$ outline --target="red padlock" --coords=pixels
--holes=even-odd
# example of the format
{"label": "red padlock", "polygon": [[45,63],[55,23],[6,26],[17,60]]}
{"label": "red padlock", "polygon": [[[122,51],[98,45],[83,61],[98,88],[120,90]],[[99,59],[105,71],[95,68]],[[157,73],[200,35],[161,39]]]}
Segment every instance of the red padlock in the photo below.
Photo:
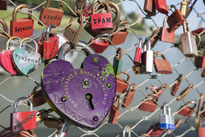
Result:
{"label": "red padlock", "polygon": [[102,37],[107,35],[104,35],[106,34],[98,36],[97,37],[96,41],[95,39],[91,39],[89,43],[92,43],[90,46],[93,48],[96,53],[103,53],[110,44],[109,40],[106,40]]}
{"label": "red padlock", "polygon": [[39,48],[38,47],[39,51],[39,54],[40,52],[42,57],[43,55],[43,58],[47,60],[55,57],[57,53],[59,44],[59,37],[55,35],[50,33],[51,32],[51,28],[55,28],[56,27],[52,24],[48,26],[47,29],[44,30],[42,38],[38,40]]}
{"label": "red padlock", "polygon": [[183,106],[178,109],[178,113],[176,114],[181,115],[187,117],[189,117],[194,111],[195,106],[196,108],[196,102],[195,101],[192,101],[188,102]]}
{"label": "red padlock", "polygon": [[133,99],[135,92],[136,84],[134,83],[132,83],[129,88],[123,100],[122,108],[123,107],[128,107],[131,103]]}
{"label": "red padlock", "polygon": [[10,42],[15,39],[19,40],[18,41],[19,44],[20,42],[19,43],[20,39],[19,37],[11,37],[7,42],[6,49],[2,51],[1,50],[0,57],[0,62],[2,67],[8,72],[14,75],[15,75],[19,72],[15,69],[15,67],[13,63],[12,58],[13,50],[10,49]]}
{"label": "red padlock", "polygon": [[134,61],[135,65],[140,65],[141,63],[142,49],[143,38],[142,40],[140,37],[138,47],[136,49]]}
{"label": "red padlock", "polygon": [[183,78],[183,74],[180,74],[178,78],[176,79],[174,84],[171,88],[171,95],[175,96],[175,95],[177,92],[179,88]]}
{"label": "red padlock", "polygon": [[171,31],[173,31],[177,29],[184,23],[185,19],[183,15],[181,14],[180,10],[176,9],[177,8],[173,5],[171,5],[171,8],[174,8],[176,10],[168,17],[167,22]]}
{"label": "red padlock", "polygon": [[[129,81],[130,77],[129,73],[128,73],[125,71],[121,71],[119,75],[116,76],[117,80],[117,83],[116,92],[123,93],[125,92],[129,85]],[[125,80],[119,77],[123,74],[125,74],[127,77],[127,79]]]}
{"label": "red padlock", "polygon": [[28,98],[29,98],[33,105],[33,107],[37,107],[46,103],[46,101],[43,96],[43,92],[42,94],[41,90],[36,90],[41,87],[38,85],[35,87],[34,88],[31,94],[29,94]]}
{"label": "red padlock", "polygon": [[30,111],[22,112],[17,112],[17,107],[18,103],[22,100],[28,99],[27,97],[21,97],[19,98],[14,102],[13,109],[13,113],[11,113],[10,118],[11,121],[10,126],[10,131],[13,132],[17,132],[25,130],[35,129],[36,127],[36,111],[33,111],[33,106],[29,99],[30,105]]}
{"label": "red padlock", "polygon": [[28,14],[28,18],[24,18],[16,19],[16,15],[19,9],[23,8],[27,8],[30,9],[30,7],[28,5],[22,4],[18,6],[14,9],[12,17],[12,20],[10,22],[10,35],[13,36],[17,36],[21,38],[23,38],[28,37],[33,35],[34,22],[32,18],[32,15],[30,14]]}
{"label": "red padlock", "polygon": [[168,28],[165,27],[166,21],[168,17],[169,16],[166,16],[163,22],[163,27],[161,29],[160,36],[160,40],[165,42],[174,43],[174,40],[175,33],[174,29],[173,31]]}
{"label": "red padlock", "polygon": [[120,106],[121,102],[121,98],[120,95],[117,95],[115,100],[111,108],[108,121],[109,123],[116,124],[118,116],[119,116]]}
{"label": "red padlock", "polygon": [[142,104],[141,102],[139,108],[141,111],[149,112],[152,112],[156,109],[158,100],[158,96],[155,94],[149,94],[143,102],[142,100]]}
{"label": "red padlock", "polygon": [[144,10],[147,14],[147,16],[155,16],[156,14],[156,8],[154,0],[145,0],[144,5]]}
{"label": "red padlock", "polygon": [[159,127],[160,123],[155,123],[157,124],[152,125],[147,131],[146,135],[153,137],[160,137],[164,131],[164,129],[162,129]]}
{"label": "red padlock", "polygon": [[202,49],[204,50],[203,53],[204,51],[203,56],[199,56],[201,55],[195,57],[194,63],[197,68],[200,68],[205,69],[205,47]]}
{"label": "red padlock", "polygon": [[156,8],[160,13],[165,14],[167,15],[168,13],[168,8],[166,0],[155,0],[155,4]]}

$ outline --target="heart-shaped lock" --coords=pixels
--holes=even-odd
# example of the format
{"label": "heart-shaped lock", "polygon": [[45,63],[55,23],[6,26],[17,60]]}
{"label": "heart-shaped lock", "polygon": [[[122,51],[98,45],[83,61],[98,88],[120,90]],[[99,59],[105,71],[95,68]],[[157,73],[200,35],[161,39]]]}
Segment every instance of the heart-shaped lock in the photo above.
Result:
{"label": "heart-shaped lock", "polygon": [[[38,45],[36,41],[30,38],[25,38],[21,40],[20,44],[20,48],[15,49],[13,53],[13,61],[18,71],[23,74],[26,75],[34,71],[41,63],[41,56],[38,52]],[[23,43],[27,41],[33,41],[33,42],[36,47],[36,49],[32,51],[29,52],[23,48],[21,47],[23,47]],[[32,48],[32,46],[28,45],[26,46],[28,46]]]}
{"label": "heart-shaped lock", "polygon": [[17,73],[17,72],[12,62],[12,58],[13,50],[10,49],[10,42],[15,39],[20,40],[20,38],[18,37],[11,37],[8,41],[7,40],[6,49],[2,51],[1,50],[0,57],[0,62],[2,67],[8,72],[14,75],[18,74]]}
{"label": "heart-shaped lock", "polygon": [[98,127],[103,120],[104,120],[108,113],[114,101],[115,96],[116,92],[116,81],[114,71],[112,66],[106,58],[102,56],[95,54],[87,56],[82,65],[84,67],[79,69],[74,69],[71,63],[67,61],[61,60],[56,60],[52,62],[47,65],[43,72],[42,81],[42,86],[44,90],[44,94],[49,104],[58,114],[62,116],[66,119],[71,121],[74,124],[84,127],[93,129]]}

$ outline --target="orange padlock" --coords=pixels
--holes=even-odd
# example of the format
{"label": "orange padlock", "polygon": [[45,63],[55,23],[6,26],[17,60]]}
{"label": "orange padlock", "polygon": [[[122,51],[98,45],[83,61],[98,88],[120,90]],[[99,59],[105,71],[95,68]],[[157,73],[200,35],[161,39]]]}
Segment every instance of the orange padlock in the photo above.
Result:
{"label": "orange padlock", "polygon": [[[184,105],[178,109],[178,113],[176,114],[181,115],[187,117],[189,117],[194,111],[195,106],[196,108],[196,102],[194,101],[190,101],[188,102]],[[194,106],[191,106],[192,105]]]}
{"label": "orange padlock", "polygon": [[156,109],[158,100],[158,96],[155,94],[149,94],[146,98],[146,99],[141,102],[143,103],[140,103],[139,109],[142,111],[148,112],[152,112]]}
{"label": "orange padlock", "polygon": [[108,121],[109,123],[116,124],[118,116],[119,116],[120,106],[121,102],[121,98],[120,95],[117,95],[115,100],[111,108]]}
{"label": "orange padlock", "polygon": [[[130,77],[129,73],[125,71],[121,71],[119,74],[119,75],[116,76],[117,80],[117,85],[116,92],[123,93],[125,92],[129,85],[129,81]],[[123,74],[125,74],[127,77],[127,79],[125,80],[119,77]]]}
{"label": "orange padlock", "polygon": [[136,84],[134,83],[132,83],[129,88],[123,100],[122,108],[123,107],[128,107],[131,103],[133,99],[135,92]]}
{"label": "orange padlock", "polygon": [[176,79],[174,84],[171,88],[171,95],[175,96],[175,95],[177,92],[181,84],[183,78],[183,74],[180,74],[178,78]]}

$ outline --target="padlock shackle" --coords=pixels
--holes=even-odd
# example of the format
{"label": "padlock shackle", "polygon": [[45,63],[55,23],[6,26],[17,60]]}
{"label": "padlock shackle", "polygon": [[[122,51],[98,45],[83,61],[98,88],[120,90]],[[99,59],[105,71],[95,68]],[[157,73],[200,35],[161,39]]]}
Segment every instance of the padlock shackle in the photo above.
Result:
{"label": "padlock shackle", "polygon": [[[120,15],[119,8],[114,2],[110,1],[106,1],[106,4],[108,4],[108,6],[113,7],[115,10],[115,12],[114,12],[116,15],[114,19],[113,18],[113,22],[116,22],[119,18]],[[128,23],[127,22],[127,24],[128,24]]]}
{"label": "padlock shackle", "polygon": [[[192,111],[196,106],[196,101],[190,101],[186,103],[185,106],[188,106]],[[191,107],[191,105],[192,105],[192,106]]]}
{"label": "padlock shackle", "polygon": [[194,89],[194,84],[190,84],[185,90],[183,90],[177,98],[177,101],[179,101],[183,99],[191,90],[193,87]]}
{"label": "padlock shackle", "polygon": [[127,79],[125,80],[128,84],[130,79],[130,74],[129,73],[125,71],[121,71],[116,77],[118,78],[119,77],[123,74],[125,74],[127,77]]}
{"label": "padlock shackle", "polygon": [[186,19],[183,23],[183,29],[184,33],[190,32],[190,29],[189,24],[187,20]]}
{"label": "padlock shackle", "polygon": [[96,2],[93,6],[92,10],[92,14],[96,14],[96,8],[99,4],[100,5],[104,6],[108,13],[109,11],[110,13],[110,8],[108,4],[106,2],[102,1],[96,1]]}
{"label": "padlock shackle", "polygon": [[166,101],[163,105],[163,114],[167,114],[167,115],[171,116],[171,110],[170,105],[169,107],[167,102]]}
{"label": "padlock shackle", "polygon": [[[117,95],[113,104],[115,105],[117,110],[121,109],[120,108],[121,102],[121,96],[119,95]],[[117,101],[118,101],[118,102],[117,103]]]}
{"label": "padlock shackle", "polygon": [[128,94],[130,92],[135,92],[136,84],[134,83],[132,83],[129,88],[128,90]]}
{"label": "padlock shackle", "polygon": [[122,48],[118,48],[116,52],[115,58],[116,57],[120,56],[119,57],[119,60],[122,60],[122,56],[123,50]]}
{"label": "padlock shackle", "polygon": [[162,83],[161,87],[160,87],[156,90],[157,92],[158,93],[162,91],[163,90],[167,90],[165,89],[169,86],[166,84],[167,83],[163,84]]}
{"label": "padlock shackle", "polygon": [[151,50],[151,45],[150,38],[146,37],[148,38],[145,38],[144,47],[146,47],[146,50],[145,51]]}
{"label": "padlock shackle", "polygon": [[64,119],[64,123],[60,129],[59,128],[56,134],[54,134],[58,137],[61,137],[64,132],[66,134],[68,130],[69,126],[68,122],[65,120]]}
{"label": "padlock shackle", "polygon": [[[10,37],[8,40],[6,44],[6,50],[7,50],[11,49],[9,48],[10,44],[10,42],[14,39],[18,39],[20,42],[20,38],[16,36],[12,36],[14,37]],[[19,42],[18,42],[19,44],[21,43]]]}
{"label": "padlock shackle", "polygon": [[197,111],[195,116],[194,127],[197,128],[200,126],[199,122],[200,122],[201,108],[202,101],[205,96],[205,94],[200,94],[200,98],[198,102],[198,106]]}
{"label": "padlock shackle", "polygon": [[163,26],[165,29],[166,22],[168,18],[168,16],[166,16],[163,21]]}
{"label": "padlock shackle", "polygon": [[[8,32],[8,28],[7,24],[4,20],[0,18],[0,24],[2,24],[3,28],[3,29],[7,34]],[[3,31],[3,33],[4,33],[4,32]]]}
{"label": "padlock shackle", "polygon": [[21,40],[20,43],[20,48],[22,48],[24,42],[28,41],[32,41],[34,44],[36,48],[35,47],[35,51],[33,47],[26,44],[26,46],[30,47],[32,49],[36,52],[38,52],[38,46],[37,42],[33,39],[29,38],[25,38]]}
{"label": "padlock shackle", "polygon": [[46,33],[45,31],[46,35],[46,41],[49,41],[49,35],[51,32],[52,27],[53,28],[57,28],[56,27],[54,24],[50,24],[46,29]]}
{"label": "padlock shackle", "polygon": [[14,102],[13,107],[13,111],[15,114],[18,110],[17,109],[18,105],[21,100],[27,100],[30,104],[30,111],[33,111],[33,105],[31,101],[26,97],[21,97],[19,98]]}
{"label": "padlock shackle", "polygon": [[[32,91],[32,94],[38,93],[37,92],[41,91],[41,90],[38,90],[41,86],[37,84]],[[38,90],[38,91],[37,91]]]}
{"label": "padlock shackle", "polygon": [[202,42],[201,35],[193,32],[191,33],[197,37],[195,38],[198,38],[197,46],[200,46],[201,40]]}
{"label": "padlock shackle", "polygon": [[148,94],[147,96],[147,100],[150,100],[154,102],[155,103],[157,103],[159,98],[158,95],[154,94]]}
{"label": "padlock shackle", "polygon": [[[25,4],[20,4],[22,5],[18,5],[13,11],[12,17],[12,21],[16,22],[16,15],[19,9],[23,8],[27,8],[30,9],[30,7],[29,6]],[[30,14],[28,14],[28,19],[32,19],[32,15]],[[32,12],[31,10],[30,12]]]}
{"label": "padlock shackle", "polygon": [[[117,26],[114,31],[114,32],[119,31],[117,30],[121,27],[120,26],[124,25],[124,26],[128,25],[128,22],[126,21],[121,21]],[[125,32],[127,30],[125,27]]]}
{"label": "padlock shackle", "polygon": [[[63,8],[64,3],[62,2],[63,0],[60,1],[59,9],[62,10]],[[50,0],[46,0],[46,8],[49,8],[50,4]]]}

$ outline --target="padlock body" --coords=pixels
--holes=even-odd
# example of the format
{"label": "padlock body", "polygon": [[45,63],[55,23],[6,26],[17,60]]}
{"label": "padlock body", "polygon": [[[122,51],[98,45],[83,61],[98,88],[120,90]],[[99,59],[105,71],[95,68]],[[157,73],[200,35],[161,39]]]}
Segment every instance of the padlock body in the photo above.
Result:
{"label": "padlock body", "polygon": [[81,32],[74,29],[69,26],[69,27],[66,28],[63,35],[68,39],[68,41],[74,45],[77,45],[80,37]]}
{"label": "padlock body", "polygon": [[109,116],[109,118],[108,122],[114,124],[116,124],[118,116],[119,116],[119,109],[118,111],[115,105],[112,105]]}
{"label": "padlock body", "polygon": [[172,69],[170,63],[166,60],[160,59],[156,59],[154,60],[156,71],[157,73],[162,74],[171,74],[172,73]]}
{"label": "padlock body", "polygon": [[156,9],[157,9],[160,13],[165,14],[167,15],[168,13],[168,8],[166,0],[155,0]]}
{"label": "padlock body", "polygon": [[13,36],[17,36],[21,38],[29,37],[33,35],[34,23],[33,19],[19,18],[21,19],[16,19],[16,21],[12,21],[11,19],[10,24],[10,35]]}
{"label": "padlock body", "polygon": [[174,41],[175,31],[171,31],[167,28],[163,27],[161,29],[160,40],[165,42],[174,43]]}
{"label": "padlock body", "polygon": [[11,129],[10,127],[11,132],[17,132],[26,130],[35,129],[36,127],[36,112],[34,111],[28,111],[24,112],[19,112],[11,113],[10,119],[11,121],[11,126],[10,124]]}
{"label": "padlock body", "polygon": [[205,67],[205,56],[196,56],[194,61],[195,65],[197,68],[201,68],[204,69]]}
{"label": "padlock body", "polygon": [[179,114],[177,115],[180,115],[188,117],[194,112],[194,110],[189,108],[190,107],[186,107],[177,113]]}
{"label": "padlock body", "polygon": [[122,64],[122,59],[121,61],[118,57],[114,57],[113,67],[115,74],[116,75],[117,75],[121,72]]}
{"label": "padlock body", "polygon": [[174,97],[175,96],[179,88],[178,82],[174,84],[171,89],[171,93]]}
{"label": "padlock body", "polygon": [[167,22],[171,31],[173,31],[179,28],[183,23],[185,19],[184,18],[180,11],[181,10],[176,10],[167,18]]}
{"label": "padlock body", "polygon": [[41,91],[33,94],[29,94],[30,101],[32,102],[33,106],[33,107],[37,107],[46,103],[46,101],[43,96],[43,95]]}
{"label": "padlock body", "polygon": [[94,39],[91,39],[90,42],[93,42],[90,46],[93,48],[96,53],[103,53],[107,48],[110,44],[109,41],[103,40],[104,39],[99,39],[94,42],[93,43]]}
{"label": "padlock body", "polygon": [[199,127],[198,130],[198,137],[205,137],[205,127]]}
{"label": "padlock body", "polygon": [[144,7],[144,11],[150,16],[155,16],[156,14],[156,9],[154,0],[145,0]]}
{"label": "padlock body", "polygon": [[121,31],[117,32],[117,33],[113,35],[112,40],[112,44],[115,45],[119,45],[125,42],[128,32],[129,31]]}
{"label": "padlock body", "polygon": [[7,10],[7,0],[0,0],[0,10]]}
{"label": "padlock body", "polygon": [[136,50],[135,54],[134,63],[137,65],[141,64],[142,48],[141,47],[137,47]]}
{"label": "padlock body", "polygon": [[56,56],[58,49],[59,41],[59,37],[55,36],[51,36],[50,38],[49,36],[49,41],[43,41],[43,58],[46,59],[50,59]]}
{"label": "padlock body", "polygon": [[116,92],[123,93],[125,92],[129,85],[124,79],[119,78],[118,77],[116,82],[117,82]]}
{"label": "padlock body", "polygon": [[131,103],[133,99],[135,92],[133,91],[129,92],[125,95],[125,96],[123,100],[122,108],[123,107],[128,107]]}
{"label": "padlock body", "polygon": [[91,17],[91,24],[92,30],[105,29],[113,29],[112,17],[112,13],[95,13],[97,14],[92,14]]}
{"label": "padlock body", "polygon": [[[149,135],[152,137],[160,137],[161,135],[164,131],[164,130],[159,128],[159,123],[155,125],[152,125],[147,131],[147,133],[151,133]],[[151,132],[149,131],[152,130]]]}
{"label": "padlock body", "polygon": [[[51,7],[47,8],[43,7],[41,10],[39,18],[41,21],[42,22],[47,26],[50,26],[48,25],[52,24],[56,26],[60,26],[62,18],[63,18],[64,11],[56,8],[49,8]],[[39,24],[41,24],[40,21]]]}
{"label": "padlock body", "polygon": [[156,109],[157,105],[152,101],[150,100],[148,100],[146,101],[139,106],[139,109],[145,112],[152,112]]}
{"label": "padlock body", "polygon": [[182,50],[183,54],[186,56],[198,56],[198,52],[196,42],[196,36],[194,35],[190,32],[185,32],[187,33],[181,34]]}
{"label": "padlock body", "polygon": [[160,128],[163,129],[167,129],[174,130],[175,129],[174,120],[172,116],[170,115],[165,114],[161,114],[160,117]]}
{"label": "padlock body", "polygon": [[148,50],[144,52],[143,55],[143,63],[145,66],[145,72],[150,73],[152,72],[153,62],[153,51],[152,50]]}

